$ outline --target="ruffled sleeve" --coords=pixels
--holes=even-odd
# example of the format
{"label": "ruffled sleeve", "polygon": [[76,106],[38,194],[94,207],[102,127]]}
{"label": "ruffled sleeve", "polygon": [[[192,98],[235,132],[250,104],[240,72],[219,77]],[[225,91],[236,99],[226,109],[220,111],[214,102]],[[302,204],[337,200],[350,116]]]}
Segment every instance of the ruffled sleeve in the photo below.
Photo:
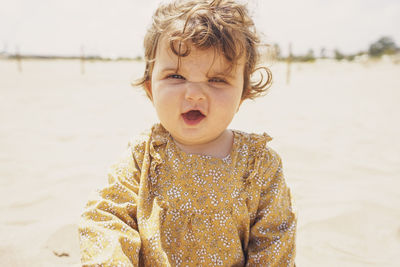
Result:
{"label": "ruffled sleeve", "polygon": [[140,176],[139,159],[135,159],[134,154],[134,149],[141,150],[138,146],[129,145],[127,150],[118,162],[111,167],[108,176],[109,184],[105,187],[97,192],[89,201],[81,217],[79,228],[82,266],[138,266],[139,262],[139,255],[141,244],[137,223],[137,207]]}
{"label": "ruffled sleeve", "polygon": [[265,156],[261,165],[263,185],[261,190],[256,217],[250,231],[249,244],[247,252],[247,262],[246,266],[295,266],[294,262],[295,254],[295,237],[297,218],[293,209],[291,193],[285,182],[282,170],[282,164],[281,159],[277,153],[269,148],[265,148]]}

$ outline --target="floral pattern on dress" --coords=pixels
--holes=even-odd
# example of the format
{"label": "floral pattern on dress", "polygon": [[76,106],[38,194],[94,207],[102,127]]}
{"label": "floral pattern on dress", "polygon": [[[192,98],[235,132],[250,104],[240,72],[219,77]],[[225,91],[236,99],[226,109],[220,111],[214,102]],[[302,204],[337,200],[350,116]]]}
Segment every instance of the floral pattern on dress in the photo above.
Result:
{"label": "floral pattern on dress", "polygon": [[230,154],[223,159],[183,152],[175,144],[171,136],[160,124],[156,124],[149,133],[144,134],[130,143],[127,150],[120,160],[111,167],[109,174],[109,185],[97,192],[89,201],[82,215],[79,228],[82,266],[294,266],[295,250],[295,238],[297,218],[293,207],[291,195],[283,177],[281,160],[278,154],[265,144],[272,139],[266,134],[260,135],[234,131],[234,143]]}

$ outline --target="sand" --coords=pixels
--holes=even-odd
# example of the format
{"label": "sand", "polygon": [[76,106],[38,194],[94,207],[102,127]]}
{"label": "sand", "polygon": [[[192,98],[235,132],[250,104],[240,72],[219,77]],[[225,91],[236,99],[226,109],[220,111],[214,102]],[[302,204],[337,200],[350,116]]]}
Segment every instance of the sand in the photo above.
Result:
{"label": "sand", "polygon": [[[251,132],[266,132],[275,138],[270,144],[283,158],[285,175],[294,195],[298,208],[297,266],[400,266],[400,143],[397,139],[400,135],[400,65],[383,62],[373,64],[319,62],[312,64],[292,64],[291,84],[286,84],[286,65],[279,63],[272,65],[275,83],[266,97],[253,101],[245,101],[230,127]],[[0,256],[1,266],[79,266],[79,253],[76,229],[77,221],[90,192],[106,182],[106,170],[120,155],[131,137],[149,127],[157,120],[151,104],[140,90],[130,87],[129,82],[142,74],[143,62],[86,62],[84,76],[80,72],[80,61],[23,61],[20,74],[14,61],[0,60]]]}

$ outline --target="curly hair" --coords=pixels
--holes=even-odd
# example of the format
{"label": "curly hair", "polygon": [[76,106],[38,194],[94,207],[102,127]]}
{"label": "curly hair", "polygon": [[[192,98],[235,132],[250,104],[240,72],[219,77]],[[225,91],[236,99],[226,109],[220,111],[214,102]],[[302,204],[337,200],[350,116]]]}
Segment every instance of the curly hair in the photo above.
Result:
{"label": "curly hair", "polygon": [[[190,52],[190,45],[194,45],[196,48],[205,49],[212,47],[223,54],[233,67],[243,57],[245,58],[244,73],[244,81],[242,95],[242,100],[247,99],[253,99],[264,94],[270,86],[272,81],[272,72],[266,67],[257,67],[260,60],[259,46],[261,45],[259,36],[256,32],[253,20],[249,16],[246,6],[238,3],[233,0],[177,0],[169,3],[160,5],[154,14],[152,23],[145,36],[144,42],[146,66],[143,77],[132,85],[145,87],[145,83],[151,80],[152,73],[154,66],[157,48],[161,39],[166,37],[170,44],[171,49],[179,58],[187,56]],[[251,81],[251,76],[255,71],[262,69],[268,74],[266,80],[262,74],[260,80],[256,82]]]}

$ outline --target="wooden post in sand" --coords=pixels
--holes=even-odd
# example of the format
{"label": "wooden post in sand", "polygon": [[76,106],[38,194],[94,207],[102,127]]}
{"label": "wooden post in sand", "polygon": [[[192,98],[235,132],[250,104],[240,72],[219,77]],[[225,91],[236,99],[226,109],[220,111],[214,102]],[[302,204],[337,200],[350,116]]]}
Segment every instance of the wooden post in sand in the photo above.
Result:
{"label": "wooden post in sand", "polygon": [[22,66],[20,53],[18,44],[16,47],[16,51],[15,56],[17,64],[17,68],[20,73],[22,73]]}
{"label": "wooden post in sand", "polygon": [[81,74],[83,75],[85,72],[85,65],[84,67],[85,61],[84,47],[85,46],[81,45]]}
{"label": "wooden post in sand", "polygon": [[291,73],[292,54],[292,45],[293,44],[289,43],[289,53],[287,59],[287,68],[286,83],[288,84],[290,83]]}

